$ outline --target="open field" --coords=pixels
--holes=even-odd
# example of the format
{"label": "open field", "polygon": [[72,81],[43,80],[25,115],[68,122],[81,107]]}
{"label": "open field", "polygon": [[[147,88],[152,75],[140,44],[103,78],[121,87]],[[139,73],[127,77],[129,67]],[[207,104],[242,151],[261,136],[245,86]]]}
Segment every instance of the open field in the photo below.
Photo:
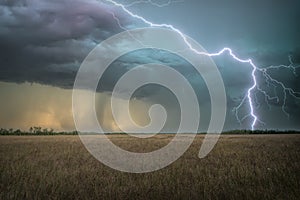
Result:
{"label": "open field", "polygon": [[[0,175],[1,179],[0,188],[0,199],[300,199],[300,135],[295,133],[290,135],[223,135],[211,153],[202,160],[197,157],[204,135],[199,135],[186,153],[178,160],[169,166],[156,172],[141,174],[122,173],[109,168],[98,161],[89,154],[82,144],[78,136],[0,136]],[[137,152],[144,152],[151,151],[167,144],[173,136],[169,135],[158,135],[153,138],[141,140],[123,135],[110,135],[112,141],[125,149]]]}

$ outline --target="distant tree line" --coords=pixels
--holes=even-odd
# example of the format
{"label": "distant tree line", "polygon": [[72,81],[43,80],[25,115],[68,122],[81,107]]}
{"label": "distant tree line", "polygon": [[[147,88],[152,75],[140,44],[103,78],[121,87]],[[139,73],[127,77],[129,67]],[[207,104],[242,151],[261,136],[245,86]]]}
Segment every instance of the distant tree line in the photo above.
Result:
{"label": "distant tree line", "polygon": [[[19,129],[14,129],[10,128],[8,129],[0,128],[0,135],[78,135],[78,131],[55,131],[52,129],[39,127],[33,126],[35,127],[30,127],[28,131],[23,131]],[[284,130],[286,131],[278,130],[253,130],[255,131],[249,130],[233,130],[229,131],[225,131],[221,133],[224,134],[292,134],[299,133],[299,131],[291,130]],[[108,134],[127,134],[125,133],[105,133]],[[207,134],[205,133],[197,133],[200,134]],[[171,134],[173,133],[168,133]]]}
{"label": "distant tree line", "polygon": [[39,127],[33,126],[35,127],[30,127],[28,131],[23,131],[19,129],[15,129],[11,128],[8,129],[0,128],[0,135],[76,135],[79,133],[76,131],[68,131],[70,132],[64,131],[55,131],[51,128],[45,128]]}
{"label": "distant tree line", "polygon": [[267,130],[235,130],[225,131],[221,133],[223,134],[292,134],[299,133],[299,131],[291,130],[269,130],[265,129]]}

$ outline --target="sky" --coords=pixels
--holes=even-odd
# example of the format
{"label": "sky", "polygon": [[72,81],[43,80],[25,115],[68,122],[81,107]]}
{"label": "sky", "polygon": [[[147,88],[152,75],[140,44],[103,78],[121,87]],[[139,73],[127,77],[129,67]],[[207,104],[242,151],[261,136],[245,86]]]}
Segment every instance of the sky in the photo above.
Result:
{"label": "sky", "polygon": [[[119,8],[106,1],[83,0],[2,0],[0,6],[0,127],[28,130],[30,126],[40,126],[57,130],[75,130],[72,112],[72,90],[76,74],[81,64],[90,51],[106,39],[126,29],[149,27],[139,20],[135,19]],[[116,1],[128,5],[127,9],[153,22],[171,24],[199,43],[209,52],[217,52],[224,47],[229,47],[241,58],[251,58],[257,66],[263,68],[273,65],[288,65],[297,67],[300,63],[300,14],[299,10],[300,2],[296,0],[243,0],[211,1],[197,0],[171,1],[165,0],[143,1]],[[204,131],[208,126],[211,108],[209,94],[201,76],[183,59],[164,51],[145,49],[125,55],[116,60],[107,71],[98,88],[96,98],[97,115],[100,124],[109,132],[119,130],[113,118],[110,107],[110,98],[113,87],[122,74],[141,64],[152,63],[167,64],[187,77],[197,95],[202,116],[198,131]],[[269,87],[261,74],[257,74],[259,84],[271,96],[278,95],[278,101],[270,100],[266,103],[264,95],[256,89],[253,95],[255,111],[260,121],[255,128],[260,129],[300,129],[300,99],[288,94],[285,96],[280,84],[274,83]],[[251,118],[247,117],[240,124],[232,110],[241,102],[252,82],[250,75],[251,69],[249,65],[238,63],[225,53],[224,55],[213,58],[223,78],[227,97],[227,112],[224,130],[251,128]],[[137,90],[131,102],[131,114],[138,124],[145,125],[150,122],[147,111],[151,105],[159,103],[165,106],[169,117],[163,131],[176,131],[180,120],[180,109],[174,96],[165,88],[153,84]],[[272,77],[296,91],[300,91],[300,69],[282,68],[268,70]],[[240,108],[239,117],[242,118],[249,113],[249,106],[245,104]],[[286,100],[284,111],[281,107]],[[117,25],[116,17],[122,26]],[[154,71],[150,76],[157,76]],[[120,98],[119,105],[124,103]],[[118,113],[122,119],[123,113]]]}

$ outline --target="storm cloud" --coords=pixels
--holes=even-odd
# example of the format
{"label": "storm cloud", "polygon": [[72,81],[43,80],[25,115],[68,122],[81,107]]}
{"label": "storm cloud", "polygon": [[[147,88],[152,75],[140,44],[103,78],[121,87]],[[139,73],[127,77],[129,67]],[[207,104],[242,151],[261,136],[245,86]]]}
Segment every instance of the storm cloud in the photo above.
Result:
{"label": "storm cloud", "polygon": [[121,31],[112,15],[113,11],[124,25],[128,27],[130,22],[123,14],[119,14],[111,7],[93,0],[76,0],[72,1],[68,0],[58,0],[50,1],[42,0],[40,1],[5,1],[0,4],[0,63],[1,67],[0,80],[5,81],[22,82],[26,81],[31,82],[38,82],[63,87],[70,87],[73,83],[75,74],[80,64],[87,54],[101,41],[116,33]]}
{"label": "storm cloud", "polygon": [[[103,1],[91,0],[11,0],[0,2],[0,81],[4,82],[25,83],[23,82],[38,83],[68,89],[73,87],[76,74],[81,63],[88,54],[97,44],[115,34],[127,29],[145,27],[142,22],[131,17],[123,11]],[[172,24],[201,43],[205,48],[212,52],[218,51],[225,46],[230,46],[241,58],[252,58],[259,67],[266,67],[270,65],[289,64],[289,55],[295,64],[300,64],[300,45],[299,41],[300,29],[299,22],[300,14],[297,8],[300,6],[298,1],[290,0],[285,2],[269,0],[262,2],[257,0],[253,1],[240,1],[234,0],[223,2],[213,0],[208,2],[200,0],[191,0],[183,4],[172,4],[166,7],[159,8],[144,4],[137,4],[129,9],[144,16],[148,19],[158,23],[167,23]],[[205,114],[209,119],[209,93],[201,77],[189,63],[175,55],[161,50],[146,49],[125,55],[116,60],[106,72],[99,87],[99,92],[111,92],[114,85],[121,76],[129,70],[136,66],[149,63],[165,64],[177,70],[187,78],[194,88],[203,108]],[[248,127],[249,122],[239,125],[231,111],[243,98],[252,82],[250,75],[251,71],[249,65],[237,63],[226,54],[214,59],[222,75],[228,98],[228,115],[226,123],[227,129]],[[299,128],[300,112],[299,100],[288,95],[285,108],[290,114],[289,118],[282,113],[283,97],[284,93],[280,88],[269,90],[264,79],[258,74],[260,84],[272,95],[280,95],[279,101],[269,101],[269,104],[265,103],[265,97],[260,92],[255,93],[255,104],[258,114],[262,115],[268,125],[261,127],[272,128]],[[167,93],[164,89],[153,86],[148,86],[135,94],[138,99],[150,104],[154,102],[167,102],[170,96],[160,97]],[[269,71],[273,77],[283,82],[289,87],[299,91],[300,79],[291,71],[283,68]],[[299,67],[294,73],[300,74]],[[156,76],[155,72],[151,72],[152,76]],[[172,105],[177,105],[174,101]],[[245,110],[249,109],[245,105]]]}

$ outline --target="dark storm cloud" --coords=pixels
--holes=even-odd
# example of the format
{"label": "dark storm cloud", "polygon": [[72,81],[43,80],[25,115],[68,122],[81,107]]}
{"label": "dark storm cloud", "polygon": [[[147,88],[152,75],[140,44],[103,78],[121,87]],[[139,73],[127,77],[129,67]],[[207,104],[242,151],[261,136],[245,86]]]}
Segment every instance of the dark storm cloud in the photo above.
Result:
{"label": "dark storm cloud", "polygon": [[120,32],[119,28],[111,13],[114,12],[120,20],[120,22],[126,27],[130,22],[126,17],[107,5],[91,0],[60,0],[48,1],[44,0],[38,1],[32,1],[6,1],[0,3],[0,65],[1,67],[0,80],[5,81],[22,82],[26,81],[33,82],[39,82],[64,87],[72,85],[75,74],[81,62],[88,53],[96,44],[115,33]]}
{"label": "dark storm cloud", "polygon": [[[56,0],[52,1],[44,0],[39,1],[9,1],[0,3],[0,72],[0,80],[14,82],[36,82],[70,89],[73,85],[76,73],[82,61],[87,55],[98,43],[122,30],[118,25],[112,14],[113,12],[124,27],[133,27],[138,26],[138,22],[131,19],[123,12],[98,1],[90,0]],[[167,53],[159,51],[141,51],[123,58],[114,63],[115,66],[106,74],[106,81],[104,82],[102,90],[111,90],[115,81],[118,77],[131,68],[140,64],[151,63],[155,62],[181,68],[187,63]],[[185,74],[189,74],[192,72],[186,69],[181,72]]]}
{"label": "dark storm cloud", "polygon": [[[124,27],[135,27],[136,23],[123,12],[98,1],[92,0],[57,0],[25,1],[19,0],[17,1],[7,1],[0,3],[0,80],[5,81],[22,82],[26,81],[37,82],[63,87],[71,87],[78,68],[84,58],[96,44],[112,35],[121,31],[111,13],[115,13]],[[260,35],[265,39],[265,33],[257,34],[260,28],[267,29],[261,23],[255,23],[249,16],[255,8],[258,12],[265,12],[267,2],[260,6],[256,3],[243,4],[230,1],[230,6],[217,6],[216,2],[207,3],[205,7],[207,11],[203,10],[202,1],[195,3],[180,5],[180,7],[187,5],[189,9],[195,4],[202,11],[201,16],[206,15],[210,17],[211,27],[202,24],[190,30],[198,30],[198,27],[202,27],[200,33],[210,31],[214,36],[218,32],[223,33],[223,37],[216,37],[217,41],[223,38],[224,42],[233,41],[238,41],[245,50],[241,51],[243,55],[254,57],[258,64],[288,63],[286,50],[267,50],[261,51],[254,43],[245,47],[245,32],[248,26],[252,29],[246,36],[253,40],[252,35]],[[191,70],[186,70],[186,63],[167,54],[154,52],[140,52],[132,56],[128,56],[122,60],[116,62],[115,70],[108,74],[106,88],[111,88],[110,82],[114,82],[117,76],[135,65],[154,62],[170,65],[180,70],[186,76],[192,76],[192,79],[198,79]],[[240,79],[225,78],[228,85],[244,87],[249,81],[239,75]],[[290,24],[295,24],[293,20],[296,14],[292,8],[290,17],[286,17],[287,9],[283,9],[283,18],[276,27],[289,27],[289,25],[282,25],[281,21],[289,20]],[[270,15],[266,12],[263,21],[270,22]],[[229,11],[234,9],[246,11],[234,13],[230,15]],[[170,13],[166,6],[162,17]],[[286,31],[295,32],[290,29],[299,30],[299,26],[295,26]],[[229,23],[220,23],[217,19],[223,15],[222,21]],[[208,20],[202,17],[196,24]],[[275,37],[278,31],[274,31],[270,37]],[[280,8],[271,8],[275,12],[279,12]],[[276,30],[275,26],[271,24],[269,29]],[[239,14],[245,18],[239,19],[235,16]],[[210,35],[205,34],[206,38],[210,41]],[[292,49],[289,53],[293,53],[297,50]],[[217,46],[212,42],[209,46]],[[179,21],[178,16],[173,16]],[[175,7],[175,11],[179,9],[179,7]],[[225,77],[229,75],[224,72]],[[147,8],[145,14],[147,18]],[[216,30],[211,30],[213,26]]]}

